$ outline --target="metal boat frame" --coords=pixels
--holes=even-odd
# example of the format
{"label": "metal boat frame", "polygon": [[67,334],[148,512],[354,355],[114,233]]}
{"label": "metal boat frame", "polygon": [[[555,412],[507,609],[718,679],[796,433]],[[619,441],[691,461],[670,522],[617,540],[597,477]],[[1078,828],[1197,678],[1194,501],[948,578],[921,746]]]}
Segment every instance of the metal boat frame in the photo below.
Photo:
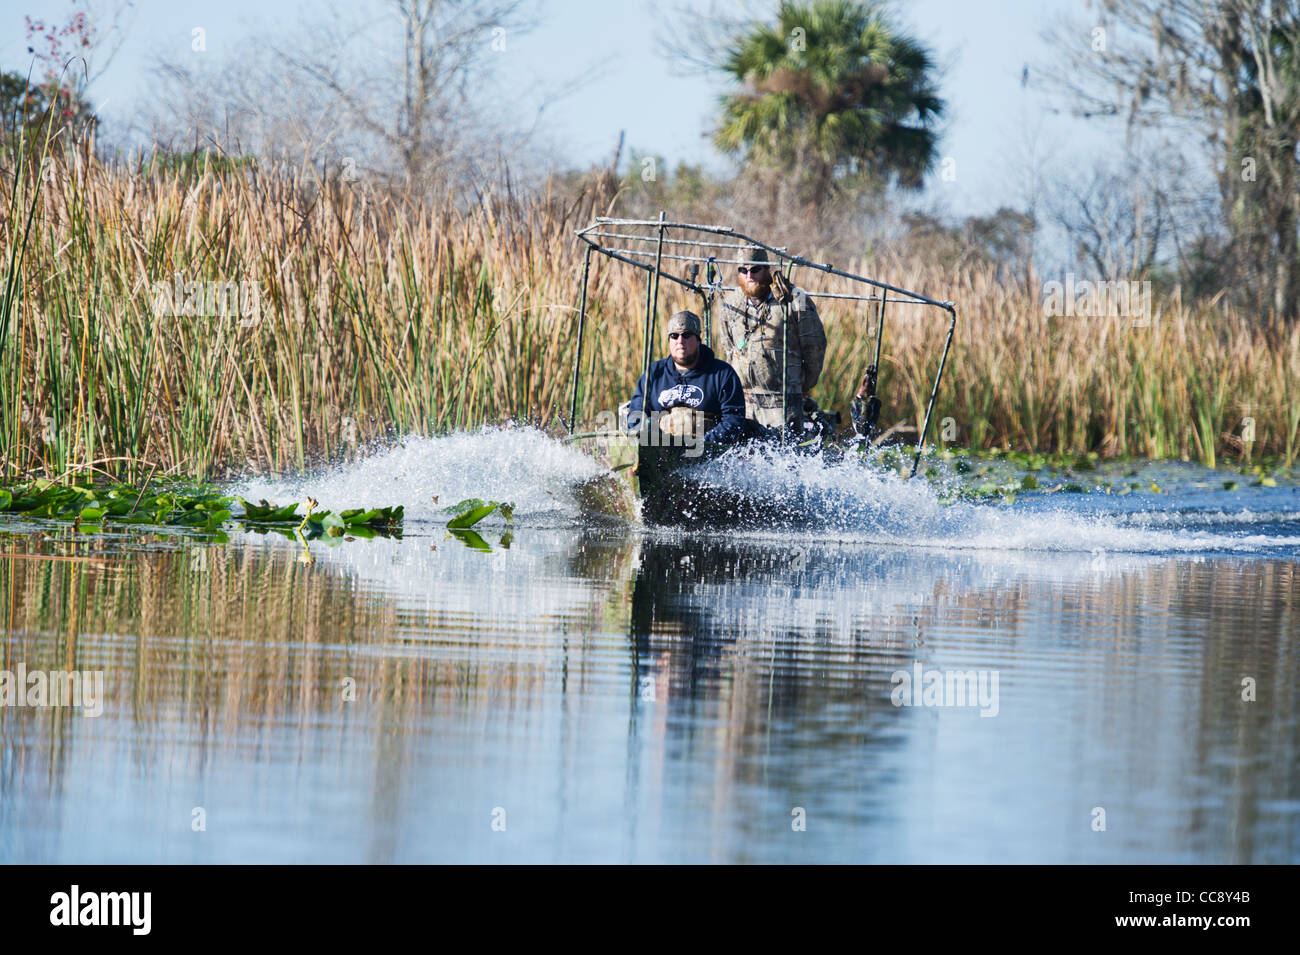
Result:
{"label": "metal boat frame", "polygon": [[[875,358],[867,373],[872,398],[880,365],[887,304],[939,309],[950,317],[942,352],[922,423],[909,476],[915,476],[922,456],[934,406],[954,335],[957,316],[954,302],[938,300],[894,285],[814,261],[725,226],[669,221],[661,210],[658,219],[598,218],[575,234],[585,245],[579,304],[578,331],[572,377],[568,431],[576,426],[592,257],[596,253],[646,272],[645,310],[642,366],[647,377],[652,362],[660,280],[665,279],[697,294],[701,297],[702,341],[711,344],[714,298],[738,286],[723,284],[720,266],[743,264],[739,254],[750,246],[765,250],[774,268],[783,268],[792,287],[797,268],[865,285],[863,291],[822,291],[801,286],[815,302],[830,299],[879,304],[875,309]],[[869,303],[864,317],[868,335],[873,317]],[[643,412],[648,411],[649,394],[646,388]]]}
{"label": "metal boat frame", "polygon": [[[873,367],[879,370],[887,304],[929,307],[946,311],[950,319],[939,365],[919,435],[911,475],[917,471],[958,318],[954,302],[937,300],[893,285],[813,261],[724,226],[667,221],[662,211],[657,220],[599,217],[575,234],[586,244],[582,274],[578,332],[571,391],[569,426],[576,422],[579,385],[585,331],[591,258],[595,252],[647,272],[643,372],[647,374],[651,365],[660,278],[666,279],[700,295],[704,344],[710,344],[713,297],[737,287],[723,284],[718,266],[740,264],[739,252],[749,246],[759,246],[785,268],[793,286],[795,269],[799,267],[863,284],[869,288],[861,294],[804,289],[815,300],[848,300],[879,303],[876,316],[876,347]],[[666,263],[677,263],[683,274],[665,268]],[[653,243],[654,249],[637,247],[631,243]],[[699,281],[701,267],[705,273],[703,283]]]}

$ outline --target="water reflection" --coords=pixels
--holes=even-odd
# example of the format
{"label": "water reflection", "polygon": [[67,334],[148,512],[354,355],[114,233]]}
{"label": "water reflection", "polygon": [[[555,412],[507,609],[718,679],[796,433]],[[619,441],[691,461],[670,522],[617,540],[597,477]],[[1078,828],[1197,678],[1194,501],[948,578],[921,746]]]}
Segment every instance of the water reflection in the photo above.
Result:
{"label": "water reflection", "polygon": [[[103,669],[106,712],[95,720],[61,708],[0,707],[0,861],[1104,861],[1293,862],[1300,858],[1300,735],[1293,688],[1300,684],[1295,561],[945,551],[710,535],[523,528],[502,548],[499,529],[483,532],[487,552],[417,525],[405,537],[318,548],[310,565],[291,542],[241,533],[215,547],[181,537],[4,534],[0,539],[0,618],[6,626],[0,669]],[[996,719],[968,707],[894,707],[890,676],[918,661],[932,669],[997,671],[1001,698]],[[1106,831],[1093,831],[1096,808],[1105,809]]]}

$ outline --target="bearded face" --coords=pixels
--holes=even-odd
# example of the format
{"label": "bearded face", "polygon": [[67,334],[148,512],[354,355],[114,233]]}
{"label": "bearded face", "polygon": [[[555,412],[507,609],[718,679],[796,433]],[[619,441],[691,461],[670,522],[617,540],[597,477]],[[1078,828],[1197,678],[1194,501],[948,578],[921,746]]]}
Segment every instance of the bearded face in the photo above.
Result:
{"label": "bearded face", "polygon": [[772,283],[771,272],[769,266],[751,266],[748,275],[738,270],[737,278],[739,287],[748,298],[761,302],[766,300],[769,294]]}

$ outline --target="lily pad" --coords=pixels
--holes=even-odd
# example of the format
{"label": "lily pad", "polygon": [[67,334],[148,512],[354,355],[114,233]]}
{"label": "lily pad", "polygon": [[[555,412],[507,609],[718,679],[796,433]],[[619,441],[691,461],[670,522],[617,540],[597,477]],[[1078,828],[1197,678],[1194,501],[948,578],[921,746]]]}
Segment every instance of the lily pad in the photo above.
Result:
{"label": "lily pad", "polygon": [[486,502],[473,500],[463,502],[455,507],[461,512],[447,523],[448,529],[465,529],[471,527],[498,509],[499,505],[497,502]]}
{"label": "lily pad", "polygon": [[255,505],[243,499],[238,498],[244,509],[244,516],[246,520],[270,523],[288,522],[298,520],[297,511],[298,503],[293,503],[279,508],[264,499]]}

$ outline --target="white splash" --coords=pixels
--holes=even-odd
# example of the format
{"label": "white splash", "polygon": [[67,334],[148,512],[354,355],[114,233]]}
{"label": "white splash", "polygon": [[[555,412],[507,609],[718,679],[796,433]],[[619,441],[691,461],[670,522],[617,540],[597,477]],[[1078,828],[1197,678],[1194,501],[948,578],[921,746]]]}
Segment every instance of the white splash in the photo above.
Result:
{"label": "white splash", "polygon": [[[1300,551],[1300,537],[1250,532],[1252,528],[1264,529],[1295,514],[1273,507],[1259,514],[1246,508],[1229,518],[1220,512],[1145,511],[1141,513],[1083,512],[1076,506],[1086,497],[1096,504],[1096,495],[1062,497],[1051,503],[1038,499],[1032,508],[1000,503],[941,502],[939,489],[920,479],[909,480],[892,471],[863,467],[855,459],[827,465],[820,458],[797,454],[753,454],[740,449],[694,466],[691,478],[756,499],[775,500],[807,519],[790,528],[781,528],[781,534],[808,532],[846,542],[887,543],[942,549],[1059,552],[1096,554],[1243,553]],[[1219,525],[1226,533],[1198,528],[1200,523]]]}
{"label": "white splash", "polygon": [[532,427],[507,428],[487,427],[480,430],[433,438],[409,437],[395,447],[316,475],[289,479],[252,479],[236,485],[231,491],[251,501],[265,499],[281,505],[313,496],[323,508],[335,510],[356,507],[404,506],[407,521],[446,521],[444,508],[470,497],[514,503],[516,520],[538,525],[572,523],[580,514],[571,490],[577,483],[600,474],[600,466],[591,458]]}
{"label": "white splash", "polygon": [[[741,534],[755,539],[813,537],[818,540],[971,551],[1081,554],[1091,556],[1125,554],[1265,554],[1272,556],[1300,553],[1300,536],[1276,533],[1299,516],[1289,500],[1224,511],[1221,506],[1186,509],[1178,496],[1155,498],[1135,512],[1131,495],[1125,504],[1093,494],[1026,498],[1017,503],[942,503],[941,488],[850,460],[828,465],[821,458],[797,454],[762,454],[739,448],[690,467],[690,478],[756,499],[780,501],[799,517],[791,525]],[[576,527],[588,523],[573,495],[574,486],[602,473],[594,459],[532,427],[487,428],[435,438],[408,438],[397,447],[379,451],[357,462],[304,478],[244,481],[231,490],[250,500],[266,499],[281,504],[314,496],[325,509],[402,504],[409,522],[442,522],[447,506],[469,497],[514,502],[517,522],[530,527]]]}

